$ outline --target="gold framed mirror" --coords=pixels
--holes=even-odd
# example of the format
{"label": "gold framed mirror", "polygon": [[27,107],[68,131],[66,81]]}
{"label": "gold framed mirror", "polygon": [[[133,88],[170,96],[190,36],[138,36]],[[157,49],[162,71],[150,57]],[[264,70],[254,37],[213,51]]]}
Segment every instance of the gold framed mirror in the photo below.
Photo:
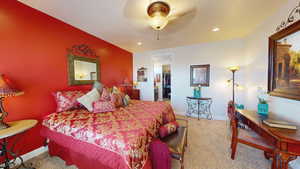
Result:
{"label": "gold framed mirror", "polygon": [[70,49],[68,49],[68,77],[69,85],[82,85],[93,84],[95,80],[96,81],[100,81],[100,71],[99,60],[94,51],[90,49],[87,45],[75,45]]}

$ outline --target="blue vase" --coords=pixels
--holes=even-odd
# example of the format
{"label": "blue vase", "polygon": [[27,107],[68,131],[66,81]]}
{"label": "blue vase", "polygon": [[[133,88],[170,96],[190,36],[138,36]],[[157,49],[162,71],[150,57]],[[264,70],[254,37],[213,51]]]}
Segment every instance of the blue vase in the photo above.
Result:
{"label": "blue vase", "polygon": [[201,90],[194,89],[193,96],[193,97],[197,98],[201,98]]}
{"label": "blue vase", "polygon": [[264,115],[268,115],[269,109],[269,105],[267,104],[258,104],[258,114]]}

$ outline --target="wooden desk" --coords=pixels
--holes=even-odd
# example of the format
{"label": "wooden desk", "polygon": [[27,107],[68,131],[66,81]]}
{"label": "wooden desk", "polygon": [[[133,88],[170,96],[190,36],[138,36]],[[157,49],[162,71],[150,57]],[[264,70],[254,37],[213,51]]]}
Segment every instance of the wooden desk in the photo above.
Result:
{"label": "wooden desk", "polygon": [[[266,141],[275,146],[276,148],[275,152],[277,157],[277,169],[288,169],[288,163],[293,160],[295,160],[299,155],[300,157],[300,125],[296,123],[298,129],[296,130],[273,128],[266,125],[261,121],[267,117],[260,116],[255,112],[257,111],[241,110],[237,110],[237,115],[241,117],[239,120],[246,124],[253,130],[266,139]],[[275,114],[270,113],[269,118],[276,120],[283,120],[273,115]]]}

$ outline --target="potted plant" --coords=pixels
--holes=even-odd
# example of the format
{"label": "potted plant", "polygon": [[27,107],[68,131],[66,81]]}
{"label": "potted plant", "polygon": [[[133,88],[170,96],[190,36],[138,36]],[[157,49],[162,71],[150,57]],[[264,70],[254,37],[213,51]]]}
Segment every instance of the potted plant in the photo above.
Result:
{"label": "potted plant", "polygon": [[201,98],[201,90],[202,86],[200,85],[196,86],[198,87],[194,87],[194,93],[193,94],[195,98]]}
{"label": "potted plant", "polygon": [[267,92],[263,89],[259,87],[258,90],[258,102],[259,100],[258,107],[258,114],[264,115],[268,115],[269,111],[268,98],[269,96]]}

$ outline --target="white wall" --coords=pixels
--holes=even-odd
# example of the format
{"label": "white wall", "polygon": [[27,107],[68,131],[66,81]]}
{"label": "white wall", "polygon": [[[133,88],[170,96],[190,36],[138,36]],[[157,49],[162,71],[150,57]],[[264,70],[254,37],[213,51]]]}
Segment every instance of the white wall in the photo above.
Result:
{"label": "white wall", "polygon": [[[227,69],[227,67],[235,65],[245,65],[243,56],[244,48],[244,41],[239,39],[236,40],[222,41],[221,42],[201,44],[154,51],[143,53],[138,53],[134,54],[134,79],[136,79],[136,72],[139,67],[146,67],[149,71],[149,79],[147,83],[140,83],[139,87],[141,90],[141,98],[145,100],[153,100],[153,66],[155,62],[153,58],[169,56],[171,57],[171,88],[172,92],[171,101],[173,107],[177,113],[183,114],[186,110],[186,96],[192,96],[193,90],[190,86],[190,65],[207,64],[211,64],[210,87],[204,88],[202,93],[204,97],[213,97],[213,103],[212,110],[214,119],[226,119],[226,107],[227,103],[231,98],[231,88],[226,84],[226,80],[230,79],[232,75]],[[237,81],[243,84],[243,73],[244,71],[242,66],[242,70],[237,73]],[[243,93],[239,92],[237,99],[240,103],[244,102],[243,97]]]}
{"label": "white wall", "polygon": [[[289,0],[288,5],[284,6],[273,16],[268,19],[255,30],[250,36],[245,39],[245,52],[247,67],[247,76],[246,81],[248,88],[246,95],[246,104],[248,108],[252,109],[256,109],[257,103],[257,96],[255,91],[257,86],[261,86],[267,88],[268,80],[268,37],[275,33],[276,28],[283,20],[287,19],[289,13],[295,6],[299,4],[299,0]],[[278,97],[270,97],[270,108],[272,112],[285,119],[296,122],[300,123],[300,101],[291,100]],[[300,169],[300,160],[296,160],[291,164],[294,169]]]}
{"label": "white wall", "polygon": [[[232,75],[225,68],[232,65],[242,65],[241,70],[237,74],[239,83],[246,86],[245,90],[239,93],[238,102],[245,103],[248,109],[256,109],[257,103],[257,87],[262,87],[267,88],[268,73],[268,37],[275,33],[276,28],[283,20],[287,19],[289,12],[300,2],[297,0],[289,0],[288,4],[284,6],[275,14],[269,18],[247,37],[243,40],[235,40],[195,45],[155,51],[144,53],[138,53],[134,55],[134,70],[136,73],[136,67],[141,66],[152,67],[151,58],[154,55],[158,55],[171,52],[172,56],[171,68],[172,74],[172,105],[178,113],[182,113],[186,110],[185,99],[186,96],[192,95],[192,89],[189,85],[189,66],[193,64],[211,64],[211,86],[203,90],[203,95],[207,97],[212,97],[214,101],[213,110],[214,116],[218,119],[225,119],[226,105],[231,96],[231,90],[223,84]],[[283,118],[300,123],[300,101],[291,100],[277,97],[270,97],[270,110]],[[142,93],[143,98],[152,100],[153,96],[153,77],[150,76],[151,81],[141,85]],[[295,161],[292,165],[295,169],[300,167],[300,161]]]}
{"label": "white wall", "polygon": [[[287,18],[289,13],[295,6],[299,4],[299,0],[289,0],[288,4],[280,9],[275,15],[271,17],[258,27],[250,36],[246,38],[245,51],[247,67],[248,67],[246,82],[250,86],[246,95],[247,99],[247,106],[252,109],[255,109],[257,104],[256,93],[254,91],[256,86],[262,86],[267,88],[268,80],[268,37],[275,33],[276,28],[281,22]],[[270,108],[272,112],[276,113],[283,118],[288,119],[292,121],[300,122],[300,101],[291,100],[277,97],[271,97],[270,102]]]}
{"label": "white wall", "polygon": [[[153,100],[153,57],[165,56],[166,54],[171,56],[172,60],[171,64],[172,76],[172,104],[176,111],[181,113],[185,112],[186,108],[185,100],[186,96],[192,95],[192,89],[189,85],[189,66],[193,64],[211,64],[211,86],[203,90],[204,96],[213,97],[214,101],[213,109],[214,115],[224,120],[226,103],[231,97],[230,89],[222,84],[225,80],[229,79],[231,74],[225,68],[231,65],[241,65],[242,69],[237,73],[239,83],[246,86],[245,91],[239,91],[240,103],[246,103],[246,107],[250,109],[256,109],[257,103],[257,86],[267,88],[268,70],[268,37],[273,34],[280,23],[287,18],[290,11],[299,3],[298,0],[289,0],[288,4],[284,6],[275,14],[269,18],[247,37],[242,40],[233,40],[187,46],[134,54],[134,70],[136,74],[137,67],[142,66],[148,67],[150,76],[148,83],[140,84],[142,99]],[[282,117],[293,121],[300,122],[300,109],[299,111],[300,102],[298,101],[275,97],[271,97],[270,102],[270,109]]]}

